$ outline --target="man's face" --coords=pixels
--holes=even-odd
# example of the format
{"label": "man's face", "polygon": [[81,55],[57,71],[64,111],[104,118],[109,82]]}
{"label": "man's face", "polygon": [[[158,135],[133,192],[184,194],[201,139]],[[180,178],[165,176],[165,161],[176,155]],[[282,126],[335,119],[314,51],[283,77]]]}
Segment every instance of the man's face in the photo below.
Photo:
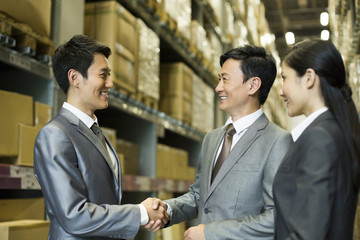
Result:
{"label": "man's face", "polygon": [[243,83],[244,79],[244,75],[240,67],[242,61],[229,58],[231,59],[226,60],[221,69],[220,73],[218,74],[219,78],[219,82],[215,90],[218,94],[220,99],[220,110],[225,112],[232,116],[233,122],[240,118],[244,116],[246,111],[249,99],[249,94],[250,86],[249,81]]}
{"label": "man's face", "polygon": [[113,87],[113,83],[110,77],[110,69],[107,60],[104,55],[96,53],[94,56],[93,62],[90,66],[88,70],[88,75],[87,79],[83,78],[80,82],[80,96],[81,108],[83,111],[91,116],[96,110],[103,109],[108,107],[108,93],[109,89]]}

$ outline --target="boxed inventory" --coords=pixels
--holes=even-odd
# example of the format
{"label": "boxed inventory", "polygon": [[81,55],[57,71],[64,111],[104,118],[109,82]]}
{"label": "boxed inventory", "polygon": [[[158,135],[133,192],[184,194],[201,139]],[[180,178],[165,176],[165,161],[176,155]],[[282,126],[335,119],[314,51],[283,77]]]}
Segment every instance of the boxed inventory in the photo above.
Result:
{"label": "boxed inventory", "polygon": [[192,117],[192,85],[193,71],[185,64],[181,62],[175,63],[161,64],[160,81],[160,110],[166,113],[172,117],[190,125]]}
{"label": "boxed inventory", "polygon": [[135,64],[137,60],[138,39],[137,22],[136,18],[116,1],[104,1],[102,2],[96,2],[86,3],[85,10],[85,21],[84,33],[90,37],[94,38],[110,47],[113,53],[109,59],[109,64],[112,71],[114,73],[112,79],[116,87],[123,89],[131,93],[135,93],[136,87],[136,77]]}
{"label": "boxed inventory", "polygon": [[121,139],[117,139],[117,140],[116,148],[119,156],[121,153],[124,157],[122,168],[124,168],[124,174],[134,175],[138,175],[138,166],[139,152],[139,148],[138,144]]}
{"label": "boxed inventory", "polygon": [[51,14],[51,5],[52,1],[50,0],[0,0],[0,11],[5,13],[19,22],[24,23],[30,26],[33,31],[50,38]]}
{"label": "boxed inventory", "polygon": [[5,240],[18,240],[22,239],[31,240],[44,240],[48,239],[48,235],[49,231],[50,223],[49,221],[41,220],[15,220],[17,221],[0,222],[0,239]]}
{"label": "boxed inventory", "polygon": [[0,156],[17,156],[19,153],[19,123],[33,125],[33,98],[29,96],[7,91],[0,90],[0,109],[2,109],[3,113],[0,119],[0,130],[2,133],[0,137]]}

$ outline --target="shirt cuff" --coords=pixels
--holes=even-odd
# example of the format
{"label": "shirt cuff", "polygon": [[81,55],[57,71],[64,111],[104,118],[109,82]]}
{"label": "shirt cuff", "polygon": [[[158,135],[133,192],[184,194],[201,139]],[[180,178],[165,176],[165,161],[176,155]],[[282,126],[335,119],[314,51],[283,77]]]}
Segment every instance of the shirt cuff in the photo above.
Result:
{"label": "shirt cuff", "polygon": [[167,206],[167,211],[171,218],[172,214],[172,209],[170,205],[166,202],[165,203]]}
{"label": "shirt cuff", "polygon": [[145,206],[141,204],[138,204],[138,205],[140,209],[141,217],[140,224],[141,226],[146,225],[149,221],[149,219]]}

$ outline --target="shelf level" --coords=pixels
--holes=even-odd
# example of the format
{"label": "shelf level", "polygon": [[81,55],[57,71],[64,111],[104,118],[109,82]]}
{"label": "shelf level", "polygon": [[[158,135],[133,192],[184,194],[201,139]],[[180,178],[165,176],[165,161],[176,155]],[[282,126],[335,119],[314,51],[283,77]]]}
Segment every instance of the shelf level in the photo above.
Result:
{"label": "shelf level", "polygon": [[0,61],[4,63],[27,71],[31,73],[35,74],[44,78],[51,79],[53,78],[53,75],[51,69],[49,65],[41,62],[29,57],[25,56],[14,50],[9,48],[4,47],[0,45]]}

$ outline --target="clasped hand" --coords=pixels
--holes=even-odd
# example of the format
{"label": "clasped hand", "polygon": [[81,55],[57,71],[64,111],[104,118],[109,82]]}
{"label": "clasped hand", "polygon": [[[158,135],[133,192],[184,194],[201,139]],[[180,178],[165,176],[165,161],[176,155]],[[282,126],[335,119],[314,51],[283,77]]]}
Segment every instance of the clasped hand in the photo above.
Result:
{"label": "clasped hand", "polygon": [[167,207],[166,203],[165,203],[159,199],[155,198],[148,198],[142,202],[146,209],[149,217],[149,222],[143,227],[148,230],[153,231],[157,231],[165,225],[169,221],[170,217],[167,211]]}

